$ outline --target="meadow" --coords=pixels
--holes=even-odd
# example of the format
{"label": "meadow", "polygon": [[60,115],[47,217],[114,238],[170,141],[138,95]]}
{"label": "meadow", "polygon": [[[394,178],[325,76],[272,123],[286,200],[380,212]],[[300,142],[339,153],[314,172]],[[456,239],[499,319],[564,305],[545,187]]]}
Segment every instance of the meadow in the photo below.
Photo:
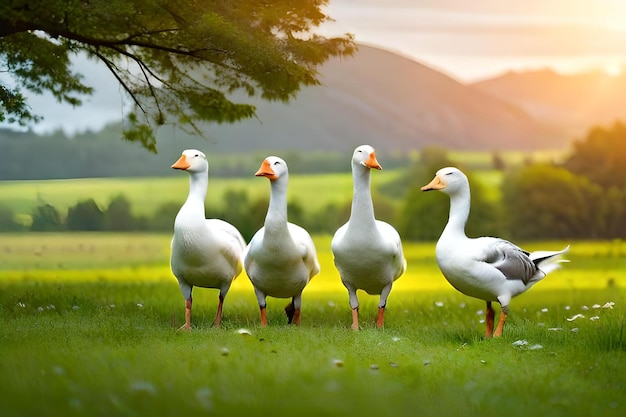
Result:
{"label": "meadow", "polygon": [[[98,178],[55,180],[9,181],[0,181],[0,206],[7,207],[20,216],[29,216],[34,208],[44,203],[48,203],[54,206],[62,213],[66,213],[68,207],[88,198],[93,198],[100,207],[105,208],[113,197],[121,194],[126,196],[132,205],[133,214],[151,216],[159,206],[165,203],[174,202],[182,204],[187,196],[189,178],[187,174],[182,173],[175,177],[129,178]],[[289,199],[293,201],[306,202],[307,210],[317,210],[332,202],[343,203],[350,200],[352,191],[352,178],[349,174],[290,175]],[[223,209],[222,197],[226,191],[245,191],[251,200],[269,197],[269,185],[267,180],[252,176],[248,178],[210,178],[207,200],[207,206],[218,209]],[[376,176],[372,183],[382,185],[387,181],[396,179],[400,171],[386,171],[384,176]],[[308,198],[309,195],[316,195],[315,199]]]}
{"label": "meadow", "polygon": [[[433,243],[404,243],[409,268],[390,294],[384,329],[374,328],[377,298],[360,292],[361,331],[352,332],[347,295],[333,266],[329,236],[315,236],[322,270],[304,291],[302,326],[288,326],[282,310],[287,300],[268,298],[268,328],[259,327],[258,307],[246,274],[239,276],[226,299],[222,329],[211,328],[218,299],[216,290],[194,289],[193,331],[177,332],[184,316],[182,296],[168,266],[169,234],[0,234],[0,380],[0,414],[7,416],[177,416],[189,414],[221,415],[386,416],[410,415],[435,416],[622,416],[626,411],[626,307],[626,242],[573,242],[568,264],[513,301],[503,338],[484,340],[484,303],[461,295],[449,286],[436,268]],[[564,242],[533,242],[524,246],[529,249],[561,248]]]}
{"label": "meadow", "polygon": [[[182,174],[174,177],[118,178],[99,178],[48,180],[0,181],[0,207],[10,209],[20,224],[31,225],[31,215],[36,207],[47,203],[55,207],[63,218],[67,213],[68,208],[82,201],[92,198],[101,209],[106,209],[113,198],[123,194],[130,202],[133,215],[150,217],[162,206],[169,203],[182,205],[188,193],[188,175]],[[288,201],[297,203],[308,214],[313,214],[331,204],[338,206],[349,205],[352,195],[352,177],[350,172],[345,173],[290,175]],[[267,180],[252,176],[248,178],[210,178],[206,203],[206,207],[215,210],[225,210],[225,192],[245,192],[250,202],[269,198],[269,185]],[[486,198],[496,202],[500,197],[500,185],[502,178],[502,172],[491,169],[482,169],[474,172],[474,177],[484,185]],[[403,174],[404,170],[396,169],[372,173],[372,189],[377,199],[381,199],[380,193],[389,184],[397,180]],[[402,204],[402,199],[385,196],[385,200],[397,208]],[[422,179],[423,184],[429,182],[434,174]]]}

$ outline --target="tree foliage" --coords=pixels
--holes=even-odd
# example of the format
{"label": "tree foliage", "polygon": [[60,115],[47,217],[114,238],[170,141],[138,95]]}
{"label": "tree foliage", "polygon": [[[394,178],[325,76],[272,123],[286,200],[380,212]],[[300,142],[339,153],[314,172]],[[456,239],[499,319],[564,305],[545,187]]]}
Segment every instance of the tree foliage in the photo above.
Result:
{"label": "tree foliage", "polygon": [[45,203],[33,209],[32,216],[32,223],[29,230],[36,231],[58,231],[63,229],[64,227],[61,217],[57,209],[53,206],[47,203]]}
{"label": "tree foliage", "polygon": [[595,127],[589,130],[584,139],[574,142],[572,154],[564,164],[565,168],[578,175],[586,176],[592,182],[606,188],[613,187],[626,188],[626,124],[617,121],[612,127]]}
{"label": "tree foliage", "polygon": [[[449,211],[449,198],[441,193],[431,192],[425,193],[421,191],[421,187],[431,181],[437,171],[445,166],[456,166],[463,169],[462,165],[457,164],[448,158],[447,153],[444,149],[434,147],[422,149],[418,160],[409,168],[409,175],[402,180],[407,191],[403,206],[399,211],[396,222],[399,233],[404,239],[417,240],[434,240],[438,239],[448,219]],[[498,232],[497,227],[499,223],[498,212],[493,204],[486,199],[484,190],[478,182],[472,180],[471,173],[465,172],[471,184],[471,202],[472,208],[467,225],[467,234],[473,236],[491,235]]]}
{"label": "tree foliage", "polygon": [[104,230],[105,222],[104,212],[100,209],[95,201],[91,198],[86,200],[79,202],[74,206],[69,208],[65,224],[68,230],[99,231]]}
{"label": "tree foliage", "polygon": [[574,174],[561,167],[537,164],[509,172],[503,182],[503,204],[506,212],[507,223],[512,235],[522,239],[551,238],[595,238],[602,237],[600,224],[602,223],[602,203],[603,197],[600,188],[585,177]]}
{"label": "tree foliage", "polygon": [[233,102],[232,95],[237,90],[269,100],[290,100],[302,86],[319,84],[316,67],[331,57],[354,52],[354,44],[352,35],[330,38],[315,34],[313,30],[331,19],[323,10],[328,0],[232,0],[226,1],[160,0],[6,0],[0,3],[0,70],[10,74],[17,85],[0,82],[0,120],[25,124],[37,120],[38,116],[28,106],[19,86],[36,93],[50,92],[58,101],[80,106],[82,96],[92,92],[92,88],[83,84],[81,75],[72,71],[71,60],[78,52],[104,64],[117,79],[133,107],[127,114],[126,139],[139,142],[148,149],[155,150],[154,130],[167,123],[197,132],[200,121],[232,122],[255,115],[254,105]]}

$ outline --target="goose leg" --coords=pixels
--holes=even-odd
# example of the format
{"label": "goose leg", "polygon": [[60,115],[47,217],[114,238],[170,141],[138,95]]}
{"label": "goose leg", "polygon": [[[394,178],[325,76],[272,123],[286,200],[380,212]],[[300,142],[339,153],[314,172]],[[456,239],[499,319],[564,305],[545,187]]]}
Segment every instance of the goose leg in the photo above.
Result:
{"label": "goose leg", "polygon": [[182,282],[178,282],[182,293],[185,299],[185,324],[181,326],[178,330],[191,330],[191,321],[192,299],[192,286]]}
{"label": "goose leg", "polygon": [[254,287],[255,292],[258,302],[260,310],[260,318],[262,328],[267,326],[266,307],[266,295],[256,287]]}
{"label": "goose leg", "polygon": [[349,295],[349,302],[352,309],[352,330],[359,330],[359,325],[358,312],[359,304],[356,292],[356,288],[351,285],[347,285],[344,283],[348,291]]}
{"label": "goose leg", "polygon": [[219,328],[220,328],[222,313],[223,304],[224,300],[224,296],[220,292],[218,299],[219,299],[218,304],[216,316],[214,323],[214,327]]}
{"label": "goose leg", "polygon": [[494,330],[494,324],[495,312],[493,309],[491,301],[487,301],[486,304],[486,325],[485,338],[491,338],[493,334]]}
{"label": "goose leg", "polygon": [[189,297],[185,302],[185,324],[181,326],[178,330],[191,330],[191,323],[190,325],[191,319],[192,301],[192,297]]}
{"label": "goose leg", "polygon": [[387,299],[390,293],[393,284],[388,284],[390,285],[385,286],[382,291],[380,297],[378,308],[378,314],[376,324],[377,328],[382,328],[384,324],[384,316]]}
{"label": "goose leg", "polygon": [[503,305],[501,311],[499,319],[498,324],[494,333],[494,337],[499,337],[502,335],[504,326],[508,315],[508,305]]}
{"label": "goose leg", "polygon": [[219,295],[218,298],[218,304],[216,316],[214,323],[214,327],[219,328],[220,328],[224,301],[228,292],[230,288],[231,283],[229,281],[228,283],[223,285],[220,289]]}
{"label": "goose leg", "polygon": [[301,306],[301,293],[300,295],[293,297],[291,303],[287,305],[285,309],[288,319],[288,324],[293,324],[297,326],[300,324]]}

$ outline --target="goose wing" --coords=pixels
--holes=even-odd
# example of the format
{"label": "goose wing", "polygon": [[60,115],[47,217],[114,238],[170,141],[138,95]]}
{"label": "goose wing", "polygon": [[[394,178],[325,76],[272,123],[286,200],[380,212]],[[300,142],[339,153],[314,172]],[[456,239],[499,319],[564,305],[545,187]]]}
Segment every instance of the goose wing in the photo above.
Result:
{"label": "goose wing", "polygon": [[538,272],[538,268],[529,256],[529,252],[525,251],[512,243],[503,239],[495,238],[480,238],[479,240],[482,245],[482,250],[476,259],[478,261],[484,262],[499,270],[508,280],[521,280],[527,285]]}
{"label": "goose wing", "polygon": [[222,245],[222,251],[228,259],[235,261],[236,259],[241,265],[243,257],[243,253],[246,248],[246,244],[244,239],[240,232],[234,226],[227,222],[219,219],[206,219],[206,226],[221,237],[220,238]]}
{"label": "goose wing", "polygon": [[303,228],[297,225],[288,222],[288,228],[291,235],[292,239],[299,249],[303,260],[310,272],[310,278],[318,274],[320,270],[320,266],[317,257],[315,246],[310,234]]}

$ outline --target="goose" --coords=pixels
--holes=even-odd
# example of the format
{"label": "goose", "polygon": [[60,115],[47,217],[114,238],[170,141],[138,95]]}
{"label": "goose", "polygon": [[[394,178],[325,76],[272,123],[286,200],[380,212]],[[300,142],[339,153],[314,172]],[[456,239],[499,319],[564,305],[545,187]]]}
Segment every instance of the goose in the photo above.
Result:
{"label": "goose", "polygon": [[288,167],[284,160],[275,156],[268,156],[254,175],[268,178],[271,185],[269,205],[263,227],[254,234],[244,254],[244,268],[253,285],[260,309],[261,327],[267,326],[266,307],[266,297],[292,298],[291,302],[285,309],[289,324],[300,325],[302,292],[310,280],[319,273],[320,268],[313,240],[305,229],[288,221],[287,210]]}
{"label": "goose", "polygon": [[[452,286],[465,295],[486,301],[486,338],[501,336],[509,311],[509,304],[512,298],[526,291],[542,279],[549,273],[559,268],[561,262],[568,262],[560,256],[569,251],[569,244],[565,249],[558,251],[538,251],[530,253],[504,239],[493,237],[468,238],[465,233],[465,227],[470,211],[470,188],[468,179],[458,168],[447,167],[439,170],[432,181],[420,189],[424,191],[438,190],[447,194],[450,199],[449,219],[436,245],[436,260],[442,273]],[[495,313],[491,302],[498,302],[501,306],[501,311],[497,326],[494,333],[494,323]]]}
{"label": "goose", "polygon": [[341,279],[349,294],[349,303],[352,309],[352,330],[358,330],[359,326],[358,314],[359,304],[356,291],[362,289],[371,295],[380,294],[376,324],[378,328],[384,326],[384,314],[387,300],[394,282],[407,270],[400,236],[394,227],[375,218],[370,189],[370,175],[371,169],[381,170],[382,168],[377,160],[374,149],[368,145],[361,145],[355,149],[351,160],[353,179],[353,196],[349,221],[336,231],[331,242],[331,249],[334,256],[334,262]]}
{"label": "goose", "polygon": [[242,256],[246,243],[239,231],[232,225],[220,219],[206,219],[204,206],[207,190],[209,165],[205,154],[195,149],[184,150],[181,156],[171,167],[178,170],[188,171],[190,178],[190,183],[188,197],[176,216],[174,223],[174,233],[171,243],[170,267],[179,284],[182,293],[185,299],[185,323],[180,329],[191,330],[192,290],[194,286],[219,289],[219,301],[214,326],[220,327],[223,303],[233,281],[242,271]]}

